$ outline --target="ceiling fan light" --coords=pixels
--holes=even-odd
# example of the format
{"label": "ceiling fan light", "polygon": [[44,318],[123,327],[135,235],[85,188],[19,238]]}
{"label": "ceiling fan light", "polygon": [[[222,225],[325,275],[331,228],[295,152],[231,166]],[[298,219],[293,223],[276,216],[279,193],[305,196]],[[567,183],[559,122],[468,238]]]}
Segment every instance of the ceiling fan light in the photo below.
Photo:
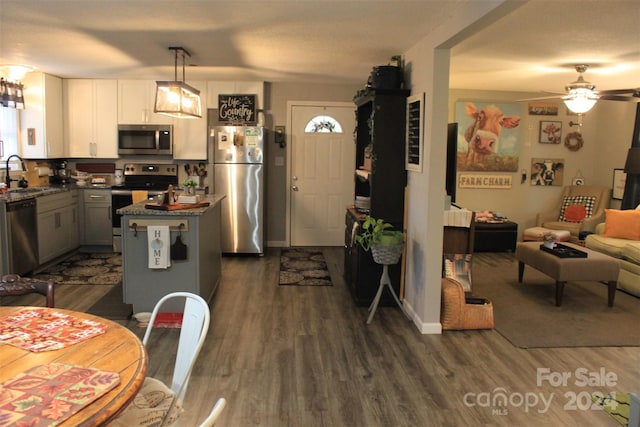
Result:
{"label": "ceiling fan light", "polygon": [[582,114],[588,112],[595,104],[599,98],[598,93],[588,89],[578,88],[580,89],[572,89],[567,96],[563,97],[563,100],[568,109],[577,114]]}

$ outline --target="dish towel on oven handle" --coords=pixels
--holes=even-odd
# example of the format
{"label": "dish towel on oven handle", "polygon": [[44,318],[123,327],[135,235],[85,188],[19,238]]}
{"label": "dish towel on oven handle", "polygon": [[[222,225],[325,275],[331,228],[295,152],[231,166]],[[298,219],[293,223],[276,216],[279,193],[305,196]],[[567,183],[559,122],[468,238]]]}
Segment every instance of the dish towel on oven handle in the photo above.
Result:
{"label": "dish towel on oven handle", "polygon": [[148,269],[166,269],[171,266],[170,259],[170,230],[168,225],[151,225],[147,226],[148,242]]}

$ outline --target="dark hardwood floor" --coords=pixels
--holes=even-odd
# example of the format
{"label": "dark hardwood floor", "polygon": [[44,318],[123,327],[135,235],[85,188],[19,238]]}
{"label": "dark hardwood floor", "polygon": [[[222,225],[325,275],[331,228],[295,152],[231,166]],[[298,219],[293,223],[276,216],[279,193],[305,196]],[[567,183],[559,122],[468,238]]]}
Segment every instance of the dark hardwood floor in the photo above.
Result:
{"label": "dark hardwood floor", "polygon": [[[205,417],[218,397],[225,397],[229,403],[217,425],[224,426],[541,426],[614,426],[619,425],[604,412],[591,407],[589,396],[594,391],[639,391],[640,347],[521,349],[514,347],[496,331],[445,332],[441,335],[421,335],[396,307],[380,307],[370,325],[365,324],[368,309],[355,306],[342,277],[342,248],[329,248],[324,250],[334,284],[330,287],[278,286],[279,249],[269,249],[264,257],[224,257],[223,262],[223,281],[211,303],[212,320],[206,343],[192,375],[180,425],[195,426]],[[172,368],[172,360],[166,356],[176,344],[179,330],[165,329],[155,332],[149,346],[151,361],[149,374],[167,381]],[[107,286],[62,286],[56,289],[56,306],[84,311],[109,290]],[[0,304],[44,305],[44,296],[30,295],[13,299],[1,298]],[[570,373],[566,383],[558,385],[536,378],[539,369],[548,369],[553,378],[562,373]],[[617,376],[614,386],[595,385],[602,370]],[[592,377],[592,384],[583,386],[575,374],[581,369]],[[141,336],[144,331],[132,321],[121,321]],[[484,252],[476,257],[492,257]],[[506,398],[506,406],[501,406],[501,399]]]}

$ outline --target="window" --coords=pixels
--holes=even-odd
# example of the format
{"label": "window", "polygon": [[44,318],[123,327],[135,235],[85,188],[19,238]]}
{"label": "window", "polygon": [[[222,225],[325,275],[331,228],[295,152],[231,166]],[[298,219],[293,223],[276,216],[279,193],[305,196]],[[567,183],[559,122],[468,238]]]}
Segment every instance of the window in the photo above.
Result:
{"label": "window", "polygon": [[342,128],[338,121],[333,118],[329,116],[321,116],[323,115],[312,118],[305,127],[305,133],[342,133]]}

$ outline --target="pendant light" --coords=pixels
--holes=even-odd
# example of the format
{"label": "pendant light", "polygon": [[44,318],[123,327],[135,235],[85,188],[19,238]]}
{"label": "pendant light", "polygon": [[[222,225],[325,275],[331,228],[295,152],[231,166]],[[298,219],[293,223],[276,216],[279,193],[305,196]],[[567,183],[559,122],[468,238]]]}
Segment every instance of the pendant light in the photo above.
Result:
{"label": "pendant light", "polygon": [[[156,81],[157,85],[154,112],[178,118],[202,118],[200,96],[200,91],[186,84],[185,79],[185,56],[191,56],[183,47],[169,47],[169,50],[174,50],[174,81]],[[177,75],[178,59],[179,53],[182,58],[182,81],[178,81]]]}

